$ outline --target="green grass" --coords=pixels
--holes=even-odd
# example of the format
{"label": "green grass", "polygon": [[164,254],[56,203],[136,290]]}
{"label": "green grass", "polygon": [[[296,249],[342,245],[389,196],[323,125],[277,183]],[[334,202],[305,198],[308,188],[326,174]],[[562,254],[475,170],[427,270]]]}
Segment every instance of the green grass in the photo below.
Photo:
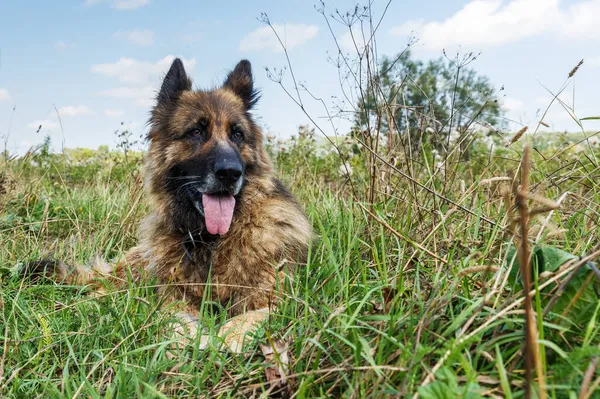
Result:
{"label": "green grass", "polygon": [[[425,398],[523,397],[523,318],[519,289],[503,282],[508,270],[504,267],[512,235],[503,228],[510,219],[510,204],[504,203],[499,183],[479,186],[481,179],[504,175],[521,160],[517,152],[499,154],[490,162],[487,154],[458,165],[453,186],[423,161],[415,178],[457,203],[496,222],[494,226],[395,176],[379,186],[384,193],[386,184],[393,188],[371,207],[362,195],[351,195],[349,186],[337,174],[339,166],[333,156],[321,158],[303,149],[276,156],[279,171],[306,208],[320,240],[311,248],[309,264],[299,268],[280,308],[257,334],[261,343],[288,338],[290,359],[289,384],[295,397],[409,397],[418,392]],[[136,225],[146,212],[140,180],[131,179],[131,171],[138,166],[94,160],[80,167],[56,154],[37,167],[22,159],[3,165],[2,174],[6,193],[0,198],[0,267],[3,271],[0,298],[0,397],[55,397],[258,397],[269,390],[264,357],[256,344],[239,356],[213,349],[199,350],[196,342],[173,352],[167,331],[174,318],[160,309],[160,299],[152,293],[152,282],[95,298],[88,296],[84,287],[33,284],[21,278],[18,263],[50,254],[68,262],[87,262],[95,253],[111,259],[135,243]],[[537,194],[556,200],[566,191],[572,192],[541,234],[541,242],[581,255],[597,250],[600,195],[591,153],[578,156],[571,167],[559,169],[573,160],[571,152],[553,164],[538,157],[532,171]],[[583,301],[574,293],[567,302],[540,318],[540,346],[549,397],[566,398],[579,396],[584,375],[594,357],[600,356],[600,311],[596,302],[568,309],[568,303]],[[353,181],[359,193],[369,184],[360,160],[355,157]],[[202,308],[202,322],[209,327],[219,323],[223,316]],[[361,204],[412,243],[400,238],[364,211]],[[543,292],[533,300],[540,316],[548,298]],[[547,214],[532,223],[534,239]],[[445,260],[438,261],[419,246]]]}

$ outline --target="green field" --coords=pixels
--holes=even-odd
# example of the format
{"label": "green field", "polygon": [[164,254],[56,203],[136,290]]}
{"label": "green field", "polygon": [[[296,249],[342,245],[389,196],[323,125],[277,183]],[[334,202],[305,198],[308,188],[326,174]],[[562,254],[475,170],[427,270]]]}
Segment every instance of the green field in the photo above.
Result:
{"label": "green field", "polygon": [[[159,309],[161,299],[152,293],[153,282],[123,290],[110,290],[98,299],[87,295],[85,287],[56,285],[46,281],[33,283],[22,277],[23,261],[51,256],[73,263],[86,263],[95,255],[113,259],[135,243],[137,224],[146,212],[142,170],[138,153],[80,150],[51,153],[44,147],[22,157],[1,160],[0,171],[0,398],[132,397],[263,397],[281,389],[298,398],[333,397],[411,397],[418,392],[422,398],[524,397],[525,378],[523,294],[510,245],[520,245],[520,222],[514,194],[521,177],[524,142],[533,143],[529,190],[535,195],[529,202],[529,244],[552,247],[542,260],[534,262],[532,302],[537,324],[537,359],[544,381],[533,375],[534,390],[542,389],[552,398],[600,397],[597,363],[600,355],[600,287],[592,269],[577,259],[562,263],[552,256],[556,248],[578,256],[598,257],[600,204],[599,147],[582,135],[542,134],[527,136],[507,147],[497,136],[492,150],[484,139],[472,141],[469,157],[451,155],[440,161],[433,150],[425,148],[411,157],[370,154],[351,138],[338,140],[351,173],[349,177],[336,151],[307,132],[286,143],[267,142],[278,172],[306,209],[320,239],[312,246],[308,265],[300,267],[278,310],[257,333],[256,341],[239,356],[214,349],[198,350],[198,341],[172,352],[168,330],[173,318]],[[279,388],[267,380],[269,364],[257,343],[277,346],[288,342],[286,380]],[[212,330],[224,317],[202,308],[201,322]]]}

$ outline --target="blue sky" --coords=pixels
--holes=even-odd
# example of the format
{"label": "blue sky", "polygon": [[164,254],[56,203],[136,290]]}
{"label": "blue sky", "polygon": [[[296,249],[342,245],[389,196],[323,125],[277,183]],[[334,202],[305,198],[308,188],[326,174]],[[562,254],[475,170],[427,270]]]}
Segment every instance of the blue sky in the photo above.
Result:
{"label": "blue sky", "polygon": [[[265,11],[286,41],[297,79],[305,82],[313,94],[329,102],[332,97],[340,95],[336,68],[327,61],[328,54],[335,54],[334,42],[322,16],[314,9],[315,1],[252,1],[80,0],[46,1],[0,1],[0,136],[9,133],[8,150],[22,152],[49,133],[56,147],[92,147],[115,143],[114,131],[124,122],[136,135],[143,134],[154,92],[174,56],[182,57],[196,86],[209,87],[220,83],[228,70],[244,57],[252,62],[258,87],[264,94],[256,112],[268,133],[283,137],[289,136],[308,120],[278,85],[267,78],[264,67],[284,67],[286,61],[272,34],[258,18]],[[596,21],[600,12],[600,0],[453,0],[439,1],[393,0],[377,34],[379,54],[393,55],[403,50],[412,31],[419,40],[413,51],[415,57],[424,59],[441,57],[442,49],[481,52],[481,56],[471,66],[490,78],[497,89],[504,85],[504,101],[514,129],[537,122],[536,112],[548,105],[550,96],[543,86],[555,91],[563,84],[569,71],[582,58],[586,60],[562,98],[575,109],[577,117],[600,115],[599,78],[600,74],[600,36]],[[545,119],[553,130],[579,130],[566,111],[556,104]],[[322,122],[325,112],[318,102],[305,95],[307,109],[331,132],[331,126]],[[355,2],[347,1],[325,1],[328,11],[353,9]],[[343,46],[347,46],[348,29],[334,22],[333,27]],[[388,1],[374,0],[375,15],[380,15]],[[586,122],[586,130],[593,131],[600,128],[597,122]],[[286,84],[291,84],[287,73]]]}

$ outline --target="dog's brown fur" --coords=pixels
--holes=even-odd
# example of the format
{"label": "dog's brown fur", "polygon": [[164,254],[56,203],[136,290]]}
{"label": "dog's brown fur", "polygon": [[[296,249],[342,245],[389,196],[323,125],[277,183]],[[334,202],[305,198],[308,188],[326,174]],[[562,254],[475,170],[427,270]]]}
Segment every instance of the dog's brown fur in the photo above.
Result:
{"label": "dog's brown fur", "polygon": [[[211,283],[211,299],[229,307],[231,316],[266,307],[274,300],[274,289],[280,274],[276,266],[285,261],[292,264],[305,261],[312,232],[310,224],[300,206],[276,177],[263,146],[261,130],[253,120],[250,111],[257,99],[257,94],[254,88],[249,62],[242,60],[231,73],[221,87],[208,91],[194,91],[180,61],[176,59],[165,79],[150,118],[149,148],[145,160],[146,186],[151,212],[141,224],[139,244],[127,252],[122,260],[114,265],[96,262],[90,267],[68,268],[60,264],[55,269],[55,277],[72,283],[85,284],[92,283],[99,278],[111,278],[115,281],[124,280],[130,267],[135,278],[156,277],[163,293],[171,299],[185,302],[189,314],[196,315],[205,294],[206,284]],[[213,148],[220,145],[227,145],[237,150],[245,164],[244,185],[237,199],[230,231],[220,237],[209,236],[200,216],[183,202],[179,188],[170,190],[173,168],[185,162],[201,162]],[[200,119],[206,130],[206,138],[201,145],[185,137],[185,132],[194,127]],[[230,136],[232,124],[237,124],[244,133],[244,142],[234,145]]]}

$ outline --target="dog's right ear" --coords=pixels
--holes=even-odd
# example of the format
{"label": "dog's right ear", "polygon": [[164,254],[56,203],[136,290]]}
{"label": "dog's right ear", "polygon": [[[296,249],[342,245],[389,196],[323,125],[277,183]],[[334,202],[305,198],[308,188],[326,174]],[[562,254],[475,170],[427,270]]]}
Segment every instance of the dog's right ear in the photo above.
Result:
{"label": "dog's right ear", "polygon": [[167,105],[177,100],[177,99],[182,92],[187,90],[191,90],[192,84],[185,71],[183,63],[179,58],[175,58],[172,63],[171,66],[164,79],[159,93],[157,99],[157,106],[162,104]]}

